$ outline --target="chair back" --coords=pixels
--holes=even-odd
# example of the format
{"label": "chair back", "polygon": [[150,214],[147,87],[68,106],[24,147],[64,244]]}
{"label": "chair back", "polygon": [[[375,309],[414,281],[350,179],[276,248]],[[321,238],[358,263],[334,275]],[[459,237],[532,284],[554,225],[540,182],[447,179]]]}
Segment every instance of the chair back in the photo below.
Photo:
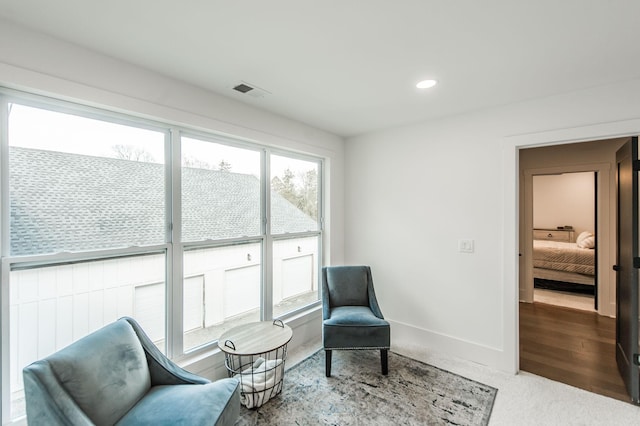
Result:
{"label": "chair back", "polygon": [[45,411],[38,408],[38,404],[66,412],[63,402],[77,405],[92,422],[98,425],[115,423],[139,401],[151,387],[150,374],[144,350],[135,331],[124,318],[102,328],[51,355],[24,368],[25,390],[27,401],[27,415],[30,419],[30,407],[33,407],[33,418]]}
{"label": "chair back", "polygon": [[323,268],[323,284],[329,297],[328,303],[331,308],[342,306],[369,306],[369,298],[368,289],[370,284],[371,276],[370,268],[367,266],[332,266]]}

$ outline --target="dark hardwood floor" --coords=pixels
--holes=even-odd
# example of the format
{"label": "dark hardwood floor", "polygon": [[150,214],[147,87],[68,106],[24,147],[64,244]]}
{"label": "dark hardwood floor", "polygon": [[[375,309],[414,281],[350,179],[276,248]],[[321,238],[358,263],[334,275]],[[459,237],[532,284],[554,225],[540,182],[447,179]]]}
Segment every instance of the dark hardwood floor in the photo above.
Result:
{"label": "dark hardwood floor", "polygon": [[596,313],[537,303],[520,303],[520,369],[544,377],[626,402],[631,402],[617,368],[615,357],[615,319],[601,316]]}

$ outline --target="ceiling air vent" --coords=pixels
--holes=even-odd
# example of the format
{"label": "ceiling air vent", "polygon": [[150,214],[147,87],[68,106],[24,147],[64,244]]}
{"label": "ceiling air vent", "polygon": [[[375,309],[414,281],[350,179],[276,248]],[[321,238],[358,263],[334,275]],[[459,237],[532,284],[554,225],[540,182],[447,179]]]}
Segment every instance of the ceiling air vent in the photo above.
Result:
{"label": "ceiling air vent", "polygon": [[243,81],[232,87],[232,89],[243,94],[247,94],[250,96],[257,98],[262,98],[266,96],[269,92],[256,86]]}
{"label": "ceiling air vent", "polygon": [[232,88],[237,91],[242,93],[246,93],[252,90],[254,90],[254,88],[243,83],[241,83]]}

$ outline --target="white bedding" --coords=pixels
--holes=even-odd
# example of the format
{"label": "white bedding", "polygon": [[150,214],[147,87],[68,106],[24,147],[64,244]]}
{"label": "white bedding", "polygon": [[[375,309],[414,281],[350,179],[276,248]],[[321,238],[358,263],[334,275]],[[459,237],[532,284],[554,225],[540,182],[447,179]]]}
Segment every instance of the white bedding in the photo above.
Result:
{"label": "white bedding", "polygon": [[576,243],[572,243],[542,240],[534,240],[533,263],[534,268],[538,268],[590,275],[595,275],[595,250],[589,249],[579,248]]}

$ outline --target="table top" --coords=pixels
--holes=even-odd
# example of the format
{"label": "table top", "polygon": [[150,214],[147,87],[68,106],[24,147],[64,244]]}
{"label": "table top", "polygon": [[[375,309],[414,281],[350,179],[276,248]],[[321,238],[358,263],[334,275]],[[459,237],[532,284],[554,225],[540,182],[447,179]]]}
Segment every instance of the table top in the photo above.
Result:
{"label": "table top", "polygon": [[278,320],[274,321],[263,321],[244,324],[233,328],[223,333],[218,340],[218,345],[221,350],[227,354],[240,355],[251,355],[269,352],[287,344],[291,339],[293,334],[290,327]]}

